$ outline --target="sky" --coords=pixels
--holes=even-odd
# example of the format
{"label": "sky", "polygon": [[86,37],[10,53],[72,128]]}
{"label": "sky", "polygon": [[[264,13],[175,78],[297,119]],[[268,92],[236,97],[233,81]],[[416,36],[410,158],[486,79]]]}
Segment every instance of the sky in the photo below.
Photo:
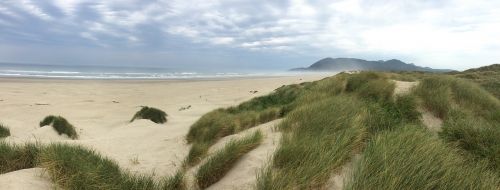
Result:
{"label": "sky", "polygon": [[372,60],[398,59],[423,66],[461,70],[500,62],[500,1],[464,0],[320,0],[313,1],[297,0],[101,0],[1,0],[0,5],[0,62],[75,65],[138,66],[153,67],[198,68],[271,69],[279,70],[309,65],[324,57],[351,57]]}

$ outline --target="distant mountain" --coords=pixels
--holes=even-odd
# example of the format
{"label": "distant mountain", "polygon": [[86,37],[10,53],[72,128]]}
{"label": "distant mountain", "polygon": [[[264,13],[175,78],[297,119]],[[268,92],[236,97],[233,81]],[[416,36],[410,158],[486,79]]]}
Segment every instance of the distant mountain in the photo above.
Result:
{"label": "distant mountain", "polygon": [[434,69],[427,67],[423,67],[417,66],[413,64],[409,64],[396,59],[393,59],[385,61],[382,60],[378,61],[369,61],[361,59],[351,58],[325,58],[316,62],[310,66],[306,68],[299,68],[291,69],[291,71],[317,71],[321,72],[330,71],[344,71],[361,70],[384,71],[416,71],[439,72],[448,72],[453,70],[441,69]]}

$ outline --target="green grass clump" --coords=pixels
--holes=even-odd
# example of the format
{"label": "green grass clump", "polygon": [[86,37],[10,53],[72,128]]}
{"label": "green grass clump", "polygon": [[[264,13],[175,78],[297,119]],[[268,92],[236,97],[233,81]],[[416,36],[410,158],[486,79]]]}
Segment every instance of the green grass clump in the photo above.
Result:
{"label": "green grass clump", "polygon": [[195,165],[201,161],[204,156],[208,151],[209,147],[213,144],[210,144],[201,142],[199,143],[193,143],[187,156],[184,165],[187,166],[191,166]]}
{"label": "green grass clump", "polygon": [[409,126],[396,130],[383,132],[373,138],[368,144],[364,151],[360,160],[354,163],[353,175],[348,180],[345,186],[346,190],[357,189],[498,189],[500,182],[493,173],[485,171],[484,165],[474,163],[470,164],[464,161],[458,153],[444,144],[429,132],[425,131],[422,127],[413,126]]}
{"label": "green grass clump", "polygon": [[284,133],[280,145],[274,155],[271,165],[261,173],[258,177],[257,189],[314,189],[321,188],[326,182],[331,173],[350,159],[356,149],[360,147],[365,133],[361,125],[362,120],[359,116],[364,114],[364,107],[362,102],[354,98],[345,96],[342,96],[319,101],[309,105],[303,106],[292,112],[286,117],[279,127]]}
{"label": "green grass clump", "polygon": [[412,94],[406,94],[404,95],[400,95],[395,98],[395,105],[400,116],[399,118],[403,118],[407,122],[418,122],[421,116],[420,112],[417,109],[418,105],[416,96]]}
{"label": "green grass clump", "polygon": [[451,94],[451,89],[449,84],[452,79],[448,77],[435,76],[429,77],[422,80],[416,88],[415,92],[423,101],[423,106],[437,116],[441,118],[445,118],[450,108]]}
{"label": "green grass clump", "polygon": [[64,134],[65,134],[72,139],[76,139],[78,138],[78,134],[77,134],[75,129],[73,125],[72,125],[64,118],[60,116],[56,116],[50,115],[46,117],[40,122],[40,127],[42,127],[48,125],[52,125],[53,128],[57,131],[59,135]]}
{"label": "green grass clump", "polygon": [[41,146],[38,144],[34,144],[28,143],[24,145],[20,145],[10,144],[4,141],[0,141],[0,174],[1,174],[17,170],[31,168],[37,166],[37,159],[41,149]]}
{"label": "green grass clump", "polygon": [[433,76],[422,80],[416,89],[416,93],[423,101],[423,105],[428,109],[439,117],[444,119],[447,116],[452,104],[457,104],[464,109],[470,110],[476,113],[477,116],[484,117],[500,122],[500,101],[486,91],[475,84],[465,81],[465,80],[447,76]]}
{"label": "green grass clump", "polygon": [[232,167],[241,157],[258,146],[261,142],[263,138],[262,132],[258,131],[254,133],[240,139],[231,141],[222,149],[214,153],[214,155],[208,158],[208,160],[202,165],[201,165],[196,174],[196,181],[199,187],[203,189],[215,183],[221,179]]}
{"label": "green grass clump", "polygon": [[131,122],[137,119],[148,119],[156,123],[161,124],[167,122],[167,117],[166,119],[167,114],[163,111],[159,109],[151,107],[143,106],[133,117],[130,121]]}
{"label": "green grass clump", "polygon": [[2,138],[10,136],[10,129],[2,124],[0,124],[0,138]]}
{"label": "green grass clump", "polygon": [[383,74],[375,72],[359,72],[361,73],[350,75],[347,79],[347,81],[345,89],[346,91],[351,92],[361,88],[363,86],[367,83],[367,82],[386,78]]}
{"label": "green grass clump", "polygon": [[445,120],[443,124],[442,130],[438,135],[445,140],[445,141],[457,146],[464,150],[473,160],[482,161],[488,164],[488,168],[500,175],[500,129],[497,122],[489,122],[484,119],[474,117],[470,114],[456,109],[450,112],[449,119]]}
{"label": "green grass clump", "polygon": [[478,116],[483,117],[490,120],[494,120],[500,123],[500,101],[494,97],[489,93],[477,85],[473,83],[464,80],[456,79],[451,85],[454,99],[461,107],[465,109],[472,110]]}
{"label": "green grass clump", "polygon": [[186,185],[184,179],[184,175],[185,175],[183,171],[179,171],[173,176],[167,177],[162,180],[159,187],[161,187],[158,189],[165,190],[181,190],[186,189]]}
{"label": "green grass clump", "polygon": [[57,144],[51,144],[44,149],[40,154],[40,166],[46,169],[48,173],[56,184],[65,189],[108,189],[112,190],[127,189],[158,189],[159,185],[152,177],[143,175],[133,175],[122,171],[117,164],[113,161],[100,155],[93,151],[77,145]]}

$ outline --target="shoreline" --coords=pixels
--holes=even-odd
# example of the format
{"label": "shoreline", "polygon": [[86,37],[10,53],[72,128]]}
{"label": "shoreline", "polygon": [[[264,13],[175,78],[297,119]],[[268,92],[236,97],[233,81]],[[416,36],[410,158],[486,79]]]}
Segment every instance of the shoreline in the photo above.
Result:
{"label": "shoreline", "polygon": [[293,78],[302,77],[306,78],[311,77],[326,77],[335,75],[337,73],[297,73],[299,74],[281,75],[262,75],[240,76],[209,77],[178,78],[88,78],[54,77],[27,77],[23,76],[19,77],[15,76],[11,77],[4,76],[0,76],[0,83],[5,82],[29,82],[33,83],[40,82],[98,82],[125,83],[132,82],[130,83],[159,82],[190,82],[213,81],[222,81],[243,80],[262,79],[285,78]]}

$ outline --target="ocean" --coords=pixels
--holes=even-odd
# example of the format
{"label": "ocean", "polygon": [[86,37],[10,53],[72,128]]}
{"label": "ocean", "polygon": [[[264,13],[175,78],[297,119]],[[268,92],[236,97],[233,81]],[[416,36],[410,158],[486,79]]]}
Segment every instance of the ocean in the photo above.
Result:
{"label": "ocean", "polygon": [[0,77],[42,78],[55,78],[78,79],[193,79],[197,78],[201,79],[238,77],[265,76],[274,75],[274,76],[289,75],[284,72],[280,73],[276,72],[214,72],[203,70],[194,70],[161,68],[141,67],[98,66],[91,66],[73,65],[69,66],[65,65],[52,65],[24,64],[0,63]]}

